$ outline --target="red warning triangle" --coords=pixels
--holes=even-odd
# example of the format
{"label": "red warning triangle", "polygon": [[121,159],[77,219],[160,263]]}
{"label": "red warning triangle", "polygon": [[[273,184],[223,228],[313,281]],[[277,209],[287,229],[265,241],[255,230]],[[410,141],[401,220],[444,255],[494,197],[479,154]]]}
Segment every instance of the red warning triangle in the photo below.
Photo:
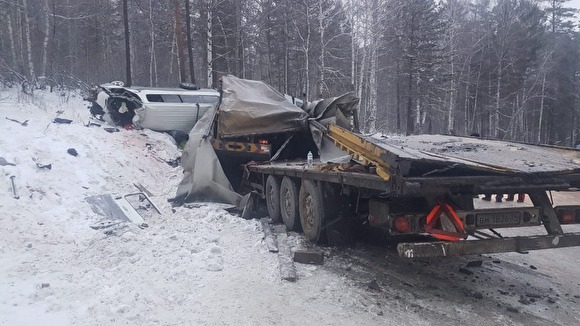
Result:
{"label": "red warning triangle", "polygon": [[[467,235],[465,232],[463,223],[450,205],[446,203],[437,204],[427,216],[426,221],[424,228],[425,232],[430,233],[434,237],[441,240],[452,241],[458,241],[462,239],[466,239]],[[452,223],[455,228],[455,232],[446,231],[440,228],[436,228],[438,222],[440,222],[441,214],[445,212],[449,219]]]}

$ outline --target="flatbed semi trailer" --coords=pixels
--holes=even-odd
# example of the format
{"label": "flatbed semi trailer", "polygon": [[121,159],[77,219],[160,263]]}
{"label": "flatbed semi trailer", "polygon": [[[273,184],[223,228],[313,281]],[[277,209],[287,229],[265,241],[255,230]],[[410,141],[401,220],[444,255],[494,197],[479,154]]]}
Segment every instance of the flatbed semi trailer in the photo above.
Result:
{"label": "flatbed semi trailer", "polygon": [[[269,215],[275,221],[284,222],[289,230],[301,229],[309,240],[316,242],[326,241],[336,243],[350,238],[352,231],[363,225],[382,230],[385,236],[402,241],[397,246],[399,255],[407,258],[524,251],[575,246],[580,246],[580,233],[564,233],[562,224],[580,224],[580,205],[554,206],[546,192],[553,191],[572,191],[580,188],[580,151],[573,149],[443,135],[396,136],[385,138],[364,136],[333,125],[326,127],[314,123],[325,136],[353,157],[350,163],[322,163],[316,160],[311,164],[304,160],[261,162],[251,162],[245,165],[244,184],[265,200]],[[526,194],[534,205],[510,207],[501,206],[491,209],[475,209],[473,200],[476,195],[491,194]],[[502,237],[498,230],[505,228],[543,226],[548,234],[510,238]]]}

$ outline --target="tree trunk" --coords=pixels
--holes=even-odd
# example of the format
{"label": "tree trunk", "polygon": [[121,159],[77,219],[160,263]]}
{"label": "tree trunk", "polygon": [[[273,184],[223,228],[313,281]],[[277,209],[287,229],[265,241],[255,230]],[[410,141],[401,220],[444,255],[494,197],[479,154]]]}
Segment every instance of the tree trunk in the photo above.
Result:
{"label": "tree trunk", "polygon": [[305,71],[305,92],[307,100],[311,98],[310,93],[310,54],[310,45],[311,33],[310,16],[309,5],[307,1],[304,2],[306,9],[306,23],[307,31],[306,42],[303,46],[305,57],[305,65],[304,63]]}
{"label": "tree trunk", "polygon": [[7,17],[8,32],[10,41],[11,53],[12,57],[11,58],[11,63],[14,67],[18,66],[17,61],[16,50],[12,25],[11,13],[9,12],[6,17]]}
{"label": "tree trunk", "polygon": [[[285,93],[289,94],[289,52],[290,46],[289,48],[289,43],[288,12],[288,4],[287,6],[288,1],[284,1],[284,49],[283,47],[284,55],[284,70],[283,74],[284,74],[283,78],[284,78],[283,82],[284,84],[283,88]],[[292,94],[296,96],[300,96],[303,94]]]}
{"label": "tree trunk", "polygon": [[26,42],[27,51],[28,67],[28,73],[31,81],[34,81],[36,78],[35,74],[32,54],[32,50],[30,30],[29,20],[28,15],[28,11],[27,0],[22,0],[22,7],[24,18],[24,27]]}
{"label": "tree trunk", "polygon": [[158,84],[157,60],[156,55],[156,49],[155,28],[155,24],[153,18],[153,5],[152,0],[149,0],[149,10],[150,44],[150,58],[149,69],[150,81],[149,79],[150,86],[157,86]]}
{"label": "tree trunk", "polygon": [[191,23],[190,4],[190,0],[185,0],[186,20],[187,41],[189,69],[190,79],[191,83],[195,84],[196,82],[194,70],[193,53],[193,46],[191,36]]}
{"label": "tree trunk", "polygon": [[181,12],[179,2],[178,0],[173,0],[174,5],[175,19],[175,32],[177,45],[178,59],[178,64],[180,75],[180,82],[183,82],[187,80],[186,74],[185,55],[184,51],[185,49],[185,42],[183,38],[182,26],[181,17]]}
{"label": "tree trunk", "polygon": [[541,92],[540,109],[538,123],[538,130],[537,139],[536,139],[538,144],[542,143],[542,136],[544,125],[543,126],[544,114],[545,90],[546,78],[546,74],[544,73],[542,81],[542,88]]}
{"label": "tree trunk", "polygon": [[[362,53],[361,64],[358,72],[359,78],[357,85],[357,97],[362,100],[363,90],[363,85],[365,78],[367,59],[368,48],[366,42],[367,38],[363,37]],[[359,111],[359,121],[362,121],[362,125],[359,126],[362,131],[366,130],[367,126],[366,115],[366,111],[364,106],[362,106]]]}
{"label": "tree trunk", "polygon": [[396,86],[396,129],[398,133],[401,131],[401,104],[400,75],[401,74],[400,67],[400,61],[397,57],[396,62],[396,74],[395,78]]}
{"label": "tree trunk", "polygon": [[406,135],[410,135],[414,133],[414,124],[415,124],[413,111],[412,100],[413,77],[413,59],[410,57],[409,62],[408,86],[407,103],[407,122]]}
{"label": "tree trunk", "polygon": [[42,58],[42,76],[46,76],[47,69],[48,47],[49,40],[50,34],[50,26],[49,5],[48,1],[50,0],[45,0],[44,3],[44,8],[43,8],[45,12],[44,14],[45,20],[45,33],[43,42],[42,53],[43,53]]}
{"label": "tree trunk", "polygon": [[131,57],[130,44],[130,33],[129,29],[128,6],[128,0],[123,0],[123,8],[124,24],[125,46],[126,68],[126,85],[131,87],[132,83]]}
{"label": "tree trunk", "polygon": [[207,87],[211,89],[213,82],[213,22],[213,0],[208,0],[207,21],[206,39],[207,51],[206,55],[207,61],[206,75],[207,77]]}
{"label": "tree trunk", "polygon": [[449,96],[449,102],[447,122],[447,134],[451,134],[454,129],[455,109],[455,96],[454,96],[456,91],[455,87],[455,79],[454,72],[455,74],[454,68],[455,68],[453,55],[452,54],[450,66],[451,72],[451,81]]}
{"label": "tree trunk", "polygon": [[319,97],[323,99],[326,95],[325,74],[325,32],[324,19],[323,0],[318,0],[318,7],[319,11],[318,16],[320,40],[320,54],[319,58],[320,62],[319,89]]}

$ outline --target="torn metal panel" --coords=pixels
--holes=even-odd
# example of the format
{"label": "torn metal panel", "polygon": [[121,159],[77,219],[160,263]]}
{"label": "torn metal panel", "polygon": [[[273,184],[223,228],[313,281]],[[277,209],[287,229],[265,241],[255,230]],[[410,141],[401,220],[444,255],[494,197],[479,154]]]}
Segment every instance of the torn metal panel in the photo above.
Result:
{"label": "torn metal panel", "polygon": [[160,212],[158,209],[146,195],[142,193],[136,193],[123,196],[114,196],[107,194],[86,197],[85,201],[90,205],[93,212],[112,220],[117,219],[131,222],[142,226],[145,222],[142,216],[141,216],[127,199],[127,197],[139,195],[143,195],[159,214]]}
{"label": "torn metal panel", "polygon": [[184,171],[184,175],[182,180],[178,187],[176,197],[181,201],[212,201],[225,203],[236,205],[241,201],[242,197],[235,192],[224,172],[216,154],[212,146],[210,133],[217,113],[217,108],[212,108],[206,112],[189,134],[190,138],[184,149],[181,161]]}

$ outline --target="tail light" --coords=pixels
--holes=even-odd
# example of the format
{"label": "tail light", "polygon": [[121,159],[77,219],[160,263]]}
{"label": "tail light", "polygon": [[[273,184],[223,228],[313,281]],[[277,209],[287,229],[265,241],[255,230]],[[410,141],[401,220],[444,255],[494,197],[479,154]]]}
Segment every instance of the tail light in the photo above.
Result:
{"label": "tail light", "polygon": [[395,230],[401,233],[406,233],[410,231],[411,227],[409,219],[405,216],[399,216],[395,218],[394,222],[394,226]]}
{"label": "tail light", "polygon": [[565,224],[570,224],[574,223],[575,219],[575,215],[573,210],[560,210],[557,215],[560,222],[560,223]]}
{"label": "tail light", "polygon": [[262,145],[267,145],[269,144],[268,140],[258,140],[258,143]]}
{"label": "tail light", "polygon": [[569,224],[580,223],[580,205],[568,205],[566,206],[560,206],[554,207],[558,219],[561,224]]}

